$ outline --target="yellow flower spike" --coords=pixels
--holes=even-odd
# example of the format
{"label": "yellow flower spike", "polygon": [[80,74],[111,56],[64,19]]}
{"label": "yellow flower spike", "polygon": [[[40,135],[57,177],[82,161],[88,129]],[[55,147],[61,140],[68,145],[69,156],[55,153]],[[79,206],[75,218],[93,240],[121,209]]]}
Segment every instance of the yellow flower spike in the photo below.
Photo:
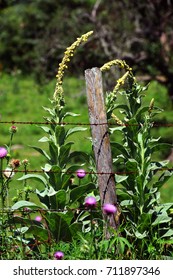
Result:
{"label": "yellow flower spike", "polygon": [[116,115],[112,113],[111,116],[116,122],[118,125],[123,126],[124,124]]}
{"label": "yellow flower spike", "polygon": [[113,94],[115,95],[120,87],[120,86],[124,84],[127,77],[129,76],[134,79],[132,80],[135,81],[135,77],[133,76],[132,69],[124,60],[115,59],[117,60],[113,60],[108,62],[103,65],[100,69],[103,73],[103,71],[108,71],[113,66],[118,66],[120,68],[125,70],[127,72],[119,79],[118,79],[117,83],[113,90]]}
{"label": "yellow flower spike", "polygon": [[93,34],[93,31],[90,31],[78,38],[77,39],[70,47],[68,47],[64,53],[64,56],[59,66],[56,77],[57,79],[57,81],[53,97],[54,101],[58,102],[57,103],[57,106],[61,107],[60,103],[61,104],[64,104],[64,100],[62,84],[64,74],[64,70],[69,67],[67,65],[70,61],[70,59],[74,54],[75,49],[83,42],[85,42],[89,39],[87,38]]}
{"label": "yellow flower spike", "polygon": [[123,86],[124,84],[126,79],[129,75],[129,71],[128,71],[119,79],[118,79],[117,83],[113,90],[113,93],[116,93],[122,84]]}
{"label": "yellow flower spike", "polygon": [[103,65],[100,69],[102,72],[104,71],[111,70],[109,69],[113,66],[119,66],[119,68],[122,68],[126,70],[127,71],[131,72],[132,70],[132,68],[123,60],[115,59],[117,60],[113,60],[108,62]]}

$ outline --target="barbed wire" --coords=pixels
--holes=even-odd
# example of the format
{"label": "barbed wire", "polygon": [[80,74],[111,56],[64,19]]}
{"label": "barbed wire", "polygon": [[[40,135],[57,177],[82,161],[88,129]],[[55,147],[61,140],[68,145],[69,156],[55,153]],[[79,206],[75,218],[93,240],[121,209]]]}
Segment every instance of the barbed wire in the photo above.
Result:
{"label": "barbed wire", "polygon": [[[12,218],[20,218],[22,217],[17,215],[20,213],[23,215],[29,215],[35,213],[38,215],[38,213],[43,217],[46,212],[57,213],[67,212],[69,211],[76,212],[76,214],[78,214],[83,211],[86,212],[99,213],[101,212],[101,206],[100,209],[97,209],[97,205],[96,204],[96,208],[90,209],[86,208],[88,207],[83,207],[69,208],[71,207],[65,208],[67,207],[55,209],[37,208],[34,207],[34,209],[30,208],[30,206],[24,206],[19,209],[7,208],[0,208],[0,214],[11,214],[13,215]],[[34,218],[30,219],[34,222],[35,222]],[[117,203],[118,205],[118,202]]]}
{"label": "barbed wire", "polygon": [[[119,124],[111,122],[95,123],[91,123],[73,122],[53,122],[45,121],[47,122],[35,121],[18,121],[12,120],[10,121],[0,121],[0,124],[10,124],[15,125],[13,124],[30,125],[48,125],[52,124],[57,125],[71,125],[82,126],[80,125],[87,126],[96,126],[101,125],[118,126],[138,126],[142,125],[137,123],[130,124],[126,123],[127,124]],[[173,127],[173,123],[160,123],[154,122],[153,125],[153,127]]]}
{"label": "barbed wire", "polygon": [[[71,175],[76,174],[77,170],[75,171],[63,171],[43,170],[16,170],[10,169],[7,170],[3,169],[5,170],[0,170],[0,173],[8,172],[9,174],[14,172],[15,173],[23,173],[27,174],[32,173],[49,173],[60,174],[64,174]],[[138,173],[138,170],[134,171],[125,171],[107,172],[103,172],[89,171],[85,171],[85,174],[88,175],[127,175],[134,174]],[[155,172],[160,171],[173,171],[173,168],[158,168],[153,170],[151,170]]]}
{"label": "barbed wire", "polygon": [[[40,212],[40,215],[44,214],[46,212],[62,212],[73,211],[78,212],[83,211],[90,212],[91,210],[83,207],[73,208],[67,208],[69,209],[64,208],[54,209],[37,208],[31,209],[29,206],[18,209],[6,208],[4,209],[0,208],[0,213],[10,213],[12,214],[17,212],[22,213],[23,213],[27,214]],[[92,208],[92,212],[96,212],[98,213],[102,210],[100,209],[93,209]],[[21,216],[15,215],[17,216],[13,216],[15,219],[15,217],[17,218]]]}

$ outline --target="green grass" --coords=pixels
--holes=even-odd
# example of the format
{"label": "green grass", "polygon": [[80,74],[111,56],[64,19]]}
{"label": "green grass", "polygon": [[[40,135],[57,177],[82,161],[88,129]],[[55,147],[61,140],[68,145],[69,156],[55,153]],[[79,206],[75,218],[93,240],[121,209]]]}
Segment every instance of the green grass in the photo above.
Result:
{"label": "green grass", "polygon": [[[39,87],[31,77],[24,77],[20,74],[12,75],[1,74],[0,79],[0,105],[1,103],[0,118],[1,121],[25,121],[40,122],[44,121],[43,116],[47,116],[42,106],[49,107],[50,105],[49,99],[51,99],[53,94],[56,81],[55,79],[45,86]],[[46,149],[43,143],[38,143],[39,139],[45,135],[38,125],[17,124],[18,132],[14,135],[13,148],[13,158],[18,158],[21,160],[27,158],[30,163],[29,169],[39,169],[45,162],[43,157],[30,147],[40,145]],[[71,112],[80,114],[80,116],[75,118],[69,118],[65,121],[83,123],[89,123],[85,84],[84,78],[71,78],[69,77],[64,80],[64,91],[66,103],[66,110]],[[145,101],[147,105],[154,96],[155,100],[155,105],[160,107],[165,110],[164,112],[157,117],[159,122],[173,122],[172,108],[171,107],[166,88],[155,82],[151,82]],[[91,145],[88,139],[90,136],[90,127],[88,126],[87,132],[79,133],[77,137],[70,139],[74,141],[74,149],[90,152]],[[153,128],[152,132],[155,138],[161,136],[164,140],[164,141],[172,143],[172,137],[173,133],[172,128],[158,127],[160,128]],[[168,181],[163,188],[161,194],[162,201],[167,202],[173,201],[173,178]],[[9,129],[12,124],[0,124],[0,146],[4,145],[9,143]],[[155,155],[160,159],[165,159],[168,155],[166,150],[166,153]]]}
{"label": "green grass", "polygon": [[[47,114],[42,107],[47,107],[51,106],[49,99],[51,99],[54,91],[55,84],[55,80],[46,85],[40,89],[36,83],[34,83],[33,79],[28,77],[24,78],[19,76],[16,82],[16,77],[4,75],[1,75],[0,84],[0,93],[1,115],[1,121],[6,121],[39,122],[44,122],[43,116],[46,116]],[[41,157],[33,150],[29,146],[37,145],[39,139],[43,136],[43,132],[38,125],[20,124],[15,124],[18,128],[18,132],[15,134],[13,143],[14,149],[17,144],[21,146],[16,148],[13,155],[21,159],[28,158],[31,164],[30,167],[38,169],[42,162]],[[80,117],[76,117],[75,119],[68,118],[67,121],[72,122],[88,122],[88,115],[86,102],[86,98],[83,85],[83,81],[75,79],[69,78],[64,84],[65,97],[67,105],[66,106],[66,110],[81,114]],[[0,145],[9,144],[9,129],[12,124],[0,124]],[[89,148],[89,140],[83,141],[81,142],[81,135],[75,139],[75,146],[79,147],[79,149],[85,150]],[[89,128],[87,133],[82,134],[84,139],[89,136]]]}
{"label": "green grass", "polygon": [[[0,99],[1,109],[0,113],[1,117],[1,121],[5,121],[9,122],[13,121],[32,122],[44,122],[43,116],[47,116],[47,111],[46,113],[42,106],[51,107],[50,99],[52,98],[54,91],[56,80],[54,80],[42,87],[38,86],[31,77],[23,77],[19,75],[18,77],[10,75],[2,74],[0,77]],[[26,158],[28,159],[30,164],[28,168],[31,170],[40,170],[45,164],[45,159],[33,149],[29,146],[40,146],[46,150],[47,146],[43,143],[38,142],[39,139],[44,136],[44,132],[38,125],[32,124],[16,124],[18,131],[14,136],[12,157],[20,159],[21,161]],[[88,112],[84,84],[84,80],[80,79],[68,78],[64,82],[64,89],[66,104],[66,110],[75,113],[80,114],[80,116],[74,118],[68,117],[67,122],[88,123]],[[74,139],[72,136],[69,140],[74,141],[73,149],[76,150],[89,151],[91,146],[90,141],[86,138],[90,136],[90,130],[88,126],[84,126],[88,128],[87,131],[80,134]],[[12,124],[0,124],[0,147],[6,144],[8,145],[10,137],[9,130]],[[17,181],[13,180],[10,189],[11,198],[16,195],[16,190],[23,187],[22,183]],[[28,183],[35,188],[38,188],[38,183],[30,180]],[[23,174],[20,173],[15,176],[16,180]],[[21,165],[20,170],[24,169]]]}

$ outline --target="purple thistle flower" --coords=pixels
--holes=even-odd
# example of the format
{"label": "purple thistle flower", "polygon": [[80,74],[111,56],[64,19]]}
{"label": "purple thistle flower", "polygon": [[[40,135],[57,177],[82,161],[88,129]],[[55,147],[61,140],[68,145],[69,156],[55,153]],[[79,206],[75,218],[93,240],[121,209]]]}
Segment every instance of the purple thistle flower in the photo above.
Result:
{"label": "purple thistle flower", "polygon": [[57,251],[56,253],[55,251],[54,257],[58,260],[59,260],[63,259],[64,255],[65,254],[61,251]]}
{"label": "purple thistle flower", "polygon": [[0,158],[3,158],[7,156],[7,151],[4,147],[0,147]]}
{"label": "purple thistle flower", "polygon": [[80,179],[85,177],[86,175],[86,173],[84,169],[78,169],[76,172],[77,177],[80,178]]}
{"label": "purple thistle flower", "polygon": [[97,207],[96,206],[96,202],[97,204],[96,199],[96,198],[92,196],[88,196],[90,197],[86,197],[85,200],[85,206],[90,209]]}
{"label": "purple thistle flower", "polygon": [[110,215],[116,213],[117,209],[116,206],[115,206],[112,204],[106,203],[108,204],[104,204],[103,206],[103,210],[105,214]]}
{"label": "purple thistle flower", "polygon": [[41,216],[36,216],[35,219],[35,221],[40,222],[41,222],[42,218]]}

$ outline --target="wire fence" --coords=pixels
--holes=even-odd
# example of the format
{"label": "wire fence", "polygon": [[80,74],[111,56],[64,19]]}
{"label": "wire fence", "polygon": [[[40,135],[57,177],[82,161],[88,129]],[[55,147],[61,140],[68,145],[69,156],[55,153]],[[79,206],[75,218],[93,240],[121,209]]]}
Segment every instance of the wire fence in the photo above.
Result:
{"label": "wire fence", "polygon": [[[18,121],[13,120],[9,121],[0,121],[0,124],[23,125],[51,125],[49,124],[55,125],[66,126],[64,125],[81,126],[96,126],[100,125],[117,126],[139,126],[143,124],[134,124],[136,123],[130,124],[118,124],[115,122],[92,123],[82,122],[55,122],[43,121],[45,122],[37,121]],[[61,212],[66,210],[64,209],[39,209],[41,208],[35,209],[16,209],[14,210],[10,208],[2,209],[0,207],[0,212],[1,214],[6,213],[21,212],[20,213],[24,212],[24,213],[28,212],[26,211],[34,213],[38,212],[43,213],[47,211],[54,212]],[[47,171],[43,169],[39,170],[33,169],[35,170],[21,170],[15,169],[11,171],[14,173],[21,173],[26,174],[33,173],[53,173],[58,174],[58,173],[70,175],[76,174],[76,172],[74,171],[59,171],[51,170]],[[108,175],[112,176],[117,175],[126,175],[137,174],[138,170],[135,171],[125,171],[107,172],[85,171],[86,176],[87,175]],[[152,127],[157,127],[155,128],[162,127],[173,127],[173,123],[163,123],[153,122]],[[154,172],[169,171],[173,171],[173,168],[158,168],[154,170]],[[74,208],[76,209],[71,209],[71,211],[88,211],[88,209],[84,208]],[[0,174],[6,172],[6,170],[0,170]],[[100,210],[93,209],[95,210],[92,211],[99,211],[100,213]]]}
{"label": "wire fence", "polygon": [[[44,122],[38,121],[40,122],[32,121],[18,121],[12,120],[10,121],[0,121],[0,124],[10,124],[15,125],[13,124],[28,125],[51,125],[49,124],[58,125],[65,125],[82,126],[96,126],[100,125],[117,126],[126,126],[124,127],[133,126],[138,126],[142,125],[137,123],[129,124],[128,123],[122,124],[118,124],[115,122],[93,123],[75,122],[50,122],[48,121]],[[173,123],[163,123],[153,122],[152,127],[173,127]]]}
{"label": "wire fence", "polygon": [[[139,126],[142,124],[134,124],[136,123],[130,124],[118,124],[115,122],[93,123],[73,122],[53,122],[45,121],[47,122],[35,121],[18,121],[12,120],[10,121],[0,121],[0,124],[10,124],[15,125],[13,124],[28,125],[49,125],[51,124],[56,125],[60,125],[60,126],[64,125],[83,126],[96,126],[100,125],[100,126],[104,125],[113,126]],[[111,173],[103,172],[87,172],[86,170],[86,174],[105,175],[105,174],[109,175],[116,175],[114,174],[121,175],[132,174],[137,173],[135,171],[133,172],[119,171]],[[173,127],[173,123],[161,123],[153,122],[152,128],[153,127]],[[28,173],[43,173],[46,171],[44,170],[27,170]],[[158,168],[158,169],[154,171],[162,171],[166,170],[171,171],[173,170],[173,168]],[[13,172],[18,173],[24,173],[27,171],[25,170],[13,170]],[[61,171],[61,172],[61,173],[72,174],[76,172],[66,171]],[[59,173],[60,171],[55,171],[50,170],[49,173]],[[0,170],[1,173],[7,171],[5,170]]]}
{"label": "wire fence", "polygon": [[[12,213],[10,214],[22,213],[26,214],[37,213],[38,215],[38,211],[41,215],[43,215],[47,212],[59,212],[70,211],[79,213],[81,211],[91,211],[91,210],[86,207],[82,207],[70,208],[67,209],[66,207],[62,208],[52,209],[41,208],[37,208],[33,209],[28,206],[20,209],[16,209],[8,208],[0,209],[0,213]],[[92,208],[92,213],[97,212],[99,213],[100,211],[100,209],[93,209]],[[17,218],[19,216],[17,215],[16,215]],[[13,216],[15,217],[15,215]]]}
{"label": "wire fence", "polygon": [[[8,172],[10,173],[10,171],[16,173],[26,173],[24,174],[33,173],[45,173],[64,174],[71,175],[76,174],[76,171],[62,171],[48,170],[50,171],[42,170],[17,170],[13,169],[15,170],[0,170],[1,173]],[[137,170],[135,171],[125,171],[107,172],[103,172],[89,171],[85,171],[85,174],[88,175],[121,175],[125,175],[136,174],[140,171]],[[173,171],[173,168],[158,168],[156,169],[152,170],[156,172],[161,171]]]}

